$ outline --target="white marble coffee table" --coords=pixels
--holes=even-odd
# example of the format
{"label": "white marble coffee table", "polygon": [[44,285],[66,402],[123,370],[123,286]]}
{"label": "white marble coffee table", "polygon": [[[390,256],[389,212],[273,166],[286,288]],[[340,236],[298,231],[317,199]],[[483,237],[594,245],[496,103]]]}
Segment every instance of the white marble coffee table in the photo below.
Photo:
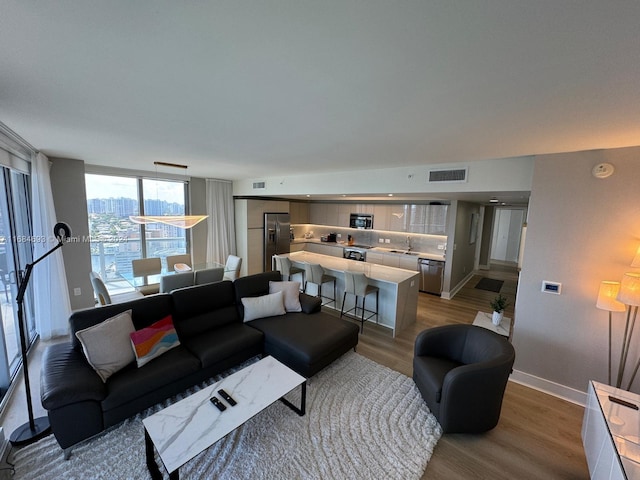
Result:
{"label": "white marble coffee table", "polygon": [[[179,479],[178,468],[279,399],[300,415],[304,415],[306,406],[306,379],[269,355],[259,361],[144,419],[147,465],[152,477],[159,480],[162,476],[154,457],[154,445],[171,479]],[[301,407],[297,407],[282,397],[301,384]],[[233,407],[218,394],[219,389],[223,389],[238,403]],[[215,396],[228,408],[222,412],[211,403],[210,399]]]}

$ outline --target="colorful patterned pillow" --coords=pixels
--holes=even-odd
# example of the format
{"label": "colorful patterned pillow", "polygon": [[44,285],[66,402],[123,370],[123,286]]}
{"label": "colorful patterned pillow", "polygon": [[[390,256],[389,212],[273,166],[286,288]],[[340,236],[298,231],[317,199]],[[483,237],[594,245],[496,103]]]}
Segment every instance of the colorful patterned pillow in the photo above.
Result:
{"label": "colorful patterned pillow", "polygon": [[138,368],[169,350],[180,345],[178,337],[172,321],[171,315],[170,315],[146,328],[130,333],[131,342],[135,353]]}

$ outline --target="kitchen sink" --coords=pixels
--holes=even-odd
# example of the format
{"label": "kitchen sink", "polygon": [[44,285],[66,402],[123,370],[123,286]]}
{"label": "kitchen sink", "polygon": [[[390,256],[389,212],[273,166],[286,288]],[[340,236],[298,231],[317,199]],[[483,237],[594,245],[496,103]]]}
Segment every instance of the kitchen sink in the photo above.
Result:
{"label": "kitchen sink", "polygon": [[419,254],[415,252],[404,251],[394,250],[390,250],[390,253],[394,253],[410,255],[414,255],[415,256]]}

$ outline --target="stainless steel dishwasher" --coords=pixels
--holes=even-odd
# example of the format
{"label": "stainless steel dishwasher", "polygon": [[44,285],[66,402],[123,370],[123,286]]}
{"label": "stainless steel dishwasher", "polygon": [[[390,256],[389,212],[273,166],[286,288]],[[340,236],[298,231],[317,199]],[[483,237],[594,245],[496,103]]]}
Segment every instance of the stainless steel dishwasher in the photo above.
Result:
{"label": "stainless steel dishwasher", "polygon": [[420,285],[419,290],[423,292],[439,295],[441,295],[442,289],[445,261],[434,260],[423,258],[419,258],[418,263],[420,274]]}

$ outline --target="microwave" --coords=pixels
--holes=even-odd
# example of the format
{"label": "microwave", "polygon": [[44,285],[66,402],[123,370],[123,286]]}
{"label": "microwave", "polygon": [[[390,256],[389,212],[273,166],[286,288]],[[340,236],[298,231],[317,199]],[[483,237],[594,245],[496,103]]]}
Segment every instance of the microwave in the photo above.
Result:
{"label": "microwave", "polygon": [[355,214],[353,212],[350,216],[350,228],[363,229],[373,229],[373,215],[367,214]]}

